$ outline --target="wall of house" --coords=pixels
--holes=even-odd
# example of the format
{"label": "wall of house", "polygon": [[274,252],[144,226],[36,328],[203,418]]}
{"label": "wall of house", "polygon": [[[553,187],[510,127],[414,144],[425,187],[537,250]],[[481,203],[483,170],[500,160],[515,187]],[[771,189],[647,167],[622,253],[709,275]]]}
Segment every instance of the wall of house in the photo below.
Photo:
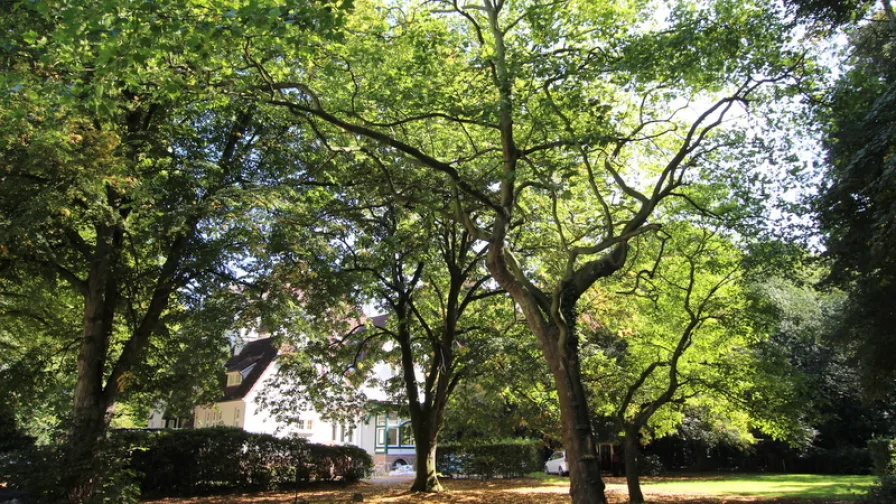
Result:
{"label": "wall of house", "polygon": [[[272,379],[276,373],[278,367],[275,360],[265,371],[245,398],[246,408],[246,419],[243,428],[251,432],[265,433],[283,437],[291,435],[295,435],[303,437],[314,443],[327,444],[351,444],[362,447],[365,437],[361,429],[325,421],[316,411],[308,411],[296,412],[293,419],[288,423],[279,421],[268,411],[261,408],[256,402],[261,391],[265,389],[272,400],[276,400],[279,394],[274,388],[267,385],[268,380]],[[373,445],[372,439],[369,443],[372,451]]]}
{"label": "wall of house", "polygon": [[203,406],[198,406],[194,408],[194,426],[198,428],[220,426],[244,427],[246,419],[247,408],[243,400],[235,400],[237,401],[220,402],[211,407]]}

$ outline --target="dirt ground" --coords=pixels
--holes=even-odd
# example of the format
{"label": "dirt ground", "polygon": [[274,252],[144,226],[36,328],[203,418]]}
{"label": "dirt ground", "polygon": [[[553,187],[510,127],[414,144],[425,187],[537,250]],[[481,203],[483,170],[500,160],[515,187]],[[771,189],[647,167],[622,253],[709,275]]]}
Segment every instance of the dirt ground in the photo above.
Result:
{"label": "dirt ground", "polygon": [[[381,479],[375,482],[363,482],[347,486],[338,485],[315,488],[303,491],[278,493],[274,492],[181,499],[167,499],[150,501],[146,504],[229,504],[233,503],[272,504],[290,504],[306,502],[310,504],[335,503],[351,503],[355,494],[362,494],[363,502],[408,504],[431,503],[466,504],[480,503],[497,504],[569,504],[568,483],[557,484],[529,478],[484,481],[474,480],[442,480],[446,491],[438,494],[413,494],[408,492],[409,480],[400,478],[393,481]],[[644,488],[645,497],[649,502],[661,504],[731,504],[748,502],[766,504],[819,504],[799,499],[772,499],[758,500],[748,497],[717,497],[705,495],[682,495],[655,493]],[[619,504],[628,501],[624,478],[605,478],[608,500],[613,504]]]}

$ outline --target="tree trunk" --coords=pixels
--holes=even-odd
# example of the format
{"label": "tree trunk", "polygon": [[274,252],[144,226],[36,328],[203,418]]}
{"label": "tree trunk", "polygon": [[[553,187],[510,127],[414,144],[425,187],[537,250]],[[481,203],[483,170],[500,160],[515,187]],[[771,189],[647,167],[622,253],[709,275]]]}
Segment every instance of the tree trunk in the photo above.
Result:
{"label": "tree trunk", "polygon": [[[600,466],[591,424],[591,415],[581,377],[574,300],[565,305],[564,311],[566,334],[562,339],[556,319],[546,317],[548,310],[543,294],[535,286],[516,277],[509,268],[519,269],[511,255],[507,254],[504,248],[493,244],[490,248],[486,264],[493,277],[513,298],[525,315],[527,323],[537,338],[544,358],[549,365],[558,395],[562,428],[570,473],[570,494],[573,504],[606,504],[605,486],[600,474]],[[495,227],[503,226],[507,223],[496,222]]]}
{"label": "tree trunk", "polygon": [[437,477],[436,466],[437,430],[429,428],[429,422],[428,419],[418,432],[416,439],[416,476],[410,490],[414,492],[441,492],[443,489]]}
{"label": "tree trunk", "polygon": [[606,504],[605,486],[600,474],[600,466],[590,420],[591,416],[579,373],[577,349],[565,358],[560,356],[550,367],[557,369],[553,373],[558,394],[564,439],[570,474],[570,496],[574,504]]}
{"label": "tree trunk", "polygon": [[108,421],[108,408],[103,391],[103,372],[108,342],[107,333],[111,314],[106,302],[107,293],[105,283],[102,278],[91,278],[88,284],[89,293],[86,297],[82,340],[78,360],[78,376],[73,397],[73,417],[67,445],[63,484],[68,501],[74,503],[88,501],[94,490],[95,476],[94,465],[100,443],[104,437]]}
{"label": "tree trunk", "polygon": [[640,485],[638,466],[637,462],[639,453],[637,431],[626,429],[624,440],[625,444],[625,451],[624,455],[625,465],[625,473],[629,494],[629,502],[632,504],[643,504],[645,501]]}

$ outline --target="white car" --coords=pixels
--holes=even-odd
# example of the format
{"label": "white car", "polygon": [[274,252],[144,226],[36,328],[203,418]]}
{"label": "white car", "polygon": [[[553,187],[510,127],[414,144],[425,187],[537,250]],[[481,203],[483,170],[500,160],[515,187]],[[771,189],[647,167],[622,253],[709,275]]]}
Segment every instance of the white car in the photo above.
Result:
{"label": "white car", "polygon": [[565,450],[559,451],[553,453],[546,462],[544,468],[544,472],[547,474],[556,474],[561,476],[565,476],[569,474],[569,466]]}

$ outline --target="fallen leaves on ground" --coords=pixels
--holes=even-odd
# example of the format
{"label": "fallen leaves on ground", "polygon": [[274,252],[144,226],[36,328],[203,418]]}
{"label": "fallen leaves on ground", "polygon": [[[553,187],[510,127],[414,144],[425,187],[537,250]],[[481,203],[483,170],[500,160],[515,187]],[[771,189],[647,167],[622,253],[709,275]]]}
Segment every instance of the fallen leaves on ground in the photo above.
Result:
{"label": "fallen leaves on ground", "polygon": [[[289,504],[305,501],[310,504],[351,503],[355,494],[361,494],[365,503],[413,504],[432,503],[461,504],[483,503],[494,504],[569,504],[568,480],[545,480],[530,478],[484,480],[442,480],[445,491],[440,493],[412,493],[408,491],[411,481],[404,479],[391,483],[379,483],[363,482],[351,485],[335,485],[319,486],[296,492],[273,492],[188,498],[172,498],[150,501],[144,504]],[[805,499],[763,499],[737,496],[715,497],[706,495],[661,493],[651,492],[649,488],[644,488],[645,496],[649,503],[664,504],[741,504],[747,502],[757,504],[810,504]],[[624,478],[604,478],[607,485],[607,497],[610,504],[627,503],[627,493]]]}

